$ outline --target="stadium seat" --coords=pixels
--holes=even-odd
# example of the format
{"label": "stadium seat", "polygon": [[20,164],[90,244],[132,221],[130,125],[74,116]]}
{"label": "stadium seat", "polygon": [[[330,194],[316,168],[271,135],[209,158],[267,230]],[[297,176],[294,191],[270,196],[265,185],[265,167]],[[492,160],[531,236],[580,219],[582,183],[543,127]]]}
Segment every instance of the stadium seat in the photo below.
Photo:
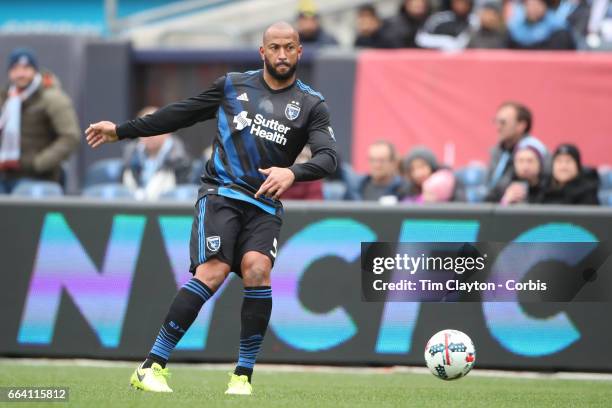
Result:
{"label": "stadium seat", "polygon": [[612,169],[610,168],[606,168],[604,169],[600,169],[599,171],[600,183],[600,188],[603,190],[612,190]]}
{"label": "stadium seat", "polygon": [[607,189],[609,190],[600,190],[598,194],[599,200],[601,205],[604,206],[612,206],[612,189]]}
{"label": "stadium seat", "polygon": [[205,167],[204,161],[199,159],[197,159],[192,162],[188,181],[189,183],[198,184],[200,183],[200,179],[202,174],[204,170],[204,165]]}
{"label": "stadium seat", "polygon": [[106,183],[102,184],[98,184],[85,188],[82,193],[82,196],[86,197],[97,198],[104,200],[123,199],[134,199],[134,196],[133,192],[123,185],[118,183]]}
{"label": "stadium seat", "polygon": [[456,176],[463,185],[467,187],[472,186],[477,186],[484,185],[486,181],[486,167],[479,163],[477,164],[471,164],[460,169],[455,172]]}
{"label": "stadium seat", "polygon": [[167,201],[186,201],[193,202],[197,201],[199,186],[194,184],[179,184],[174,189],[164,193],[160,196],[160,200]]}
{"label": "stadium seat", "polygon": [[478,185],[476,186],[466,186],[465,190],[466,200],[469,203],[478,203],[483,202],[485,198],[487,193],[487,188],[483,185]]}
{"label": "stadium seat", "polygon": [[347,190],[344,199],[353,200],[355,199],[355,196],[358,189],[365,176],[361,174],[356,173],[352,167],[352,166],[345,162],[342,162],[340,171],[342,180],[346,184]]}
{"label": "stadium seat", "polygon": [[347,191],[347,187],[345,183],[340,181],[323,181],[322,191],[324,200],[333,201],[337,201],[342,200],[345,198]]}
{"label": "stadium seat", "polygon": [[48,181],[24,180],[18,183],[12,191],[12,195],[15,196],[26,197],[39,199],[53,197],[59,197],[63,196],[63,191],[61,186],[59,183]]}
{"label": "stadium seat", "polygon": [[120,183],[121,181],[123,169],[123,163],[122,159],[103,159],[94,163],[88,168],[86,172],[84,186],[88,187],[99,184],[116,183]]}

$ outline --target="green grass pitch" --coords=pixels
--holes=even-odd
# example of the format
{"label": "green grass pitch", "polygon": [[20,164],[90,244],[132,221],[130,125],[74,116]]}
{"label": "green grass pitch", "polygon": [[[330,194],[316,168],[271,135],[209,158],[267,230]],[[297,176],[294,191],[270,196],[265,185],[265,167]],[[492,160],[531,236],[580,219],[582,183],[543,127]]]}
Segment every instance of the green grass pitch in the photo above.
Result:
{"label": "green grass pitch", "polygon": [[509,378],[500,378],[471,375],[458,381],[444,382],[427,374],[399,373],[381,374],[368,372],[340,373],[259,371],[254,376],[254,395],[250,397],[228,396],[223,395],[228,378],[227,371],[196,368],[183,365],[171,369],[172,375],[169,382],[175,393],[163,395],[132,390],[127,383],[133,368],[127,367],[90,367],[52,364],[28,365],[0,362],[0,386],[68,386],[70,390],[69,403],[0,403],[0,405],[12,407],[42,406],[179,408],[186,407],[287,407],[291,408],[312,407],[376,407],[542,407],[612,407],[612,381]]}

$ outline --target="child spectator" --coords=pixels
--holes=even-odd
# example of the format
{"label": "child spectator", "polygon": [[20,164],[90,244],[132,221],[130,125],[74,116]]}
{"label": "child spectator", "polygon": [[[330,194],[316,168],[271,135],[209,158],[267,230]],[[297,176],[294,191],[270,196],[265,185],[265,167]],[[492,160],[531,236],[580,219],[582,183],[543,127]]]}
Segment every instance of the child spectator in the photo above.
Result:
{"label": "child spectator", "polygon": [[463,191],[462,187],[456,179],[453,173],[448,169],[440,167],[435,156],[431,150],[422,146],[417,146],[411,150],[402,163],[402,174],[407,184],[406,189],[402,191],[401,197],[403,202],[413,202],[417,203],[428,202],[444,202],[448,201],[461,200],[463,195]]}

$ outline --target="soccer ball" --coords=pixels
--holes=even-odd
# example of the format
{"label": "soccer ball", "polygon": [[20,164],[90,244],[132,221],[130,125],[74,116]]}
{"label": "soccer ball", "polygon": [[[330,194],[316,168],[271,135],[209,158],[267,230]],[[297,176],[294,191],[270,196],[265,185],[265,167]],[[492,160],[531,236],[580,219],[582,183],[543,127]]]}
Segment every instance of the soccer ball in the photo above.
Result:
{"label": "soccer ball", "polygon": [[463,332],[456,330],[447,329],[434,334],[426,344],[424,356],[427,366],[434,376],[444,380],[452,380],[460,378],[468,374],[475,362],[475,348],[471,339]]}

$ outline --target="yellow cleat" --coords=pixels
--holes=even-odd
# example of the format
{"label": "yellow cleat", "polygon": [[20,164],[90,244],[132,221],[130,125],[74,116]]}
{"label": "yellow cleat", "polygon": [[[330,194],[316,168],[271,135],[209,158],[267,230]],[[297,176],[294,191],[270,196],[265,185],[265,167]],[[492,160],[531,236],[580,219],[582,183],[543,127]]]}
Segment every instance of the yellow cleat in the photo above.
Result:
{"label": "yellow cleat", "polygon": [[169,393],[173,392],[171,388],[168,386],[166,378],[170,376],[170,374],[167,368],[162,368],[160,364],[154,362],[150,368],[142,368],[139,366],[131,376],[130,383],[133,388],[145,391]]}
{"label": "yellow cleat", "polygon": [[231,395],[251,395],[253,390],[252,389],[252,385],[250,384],[246,375],[239,375],[231,374],[230,382],[228,383],[228,387],[224,394]]}

